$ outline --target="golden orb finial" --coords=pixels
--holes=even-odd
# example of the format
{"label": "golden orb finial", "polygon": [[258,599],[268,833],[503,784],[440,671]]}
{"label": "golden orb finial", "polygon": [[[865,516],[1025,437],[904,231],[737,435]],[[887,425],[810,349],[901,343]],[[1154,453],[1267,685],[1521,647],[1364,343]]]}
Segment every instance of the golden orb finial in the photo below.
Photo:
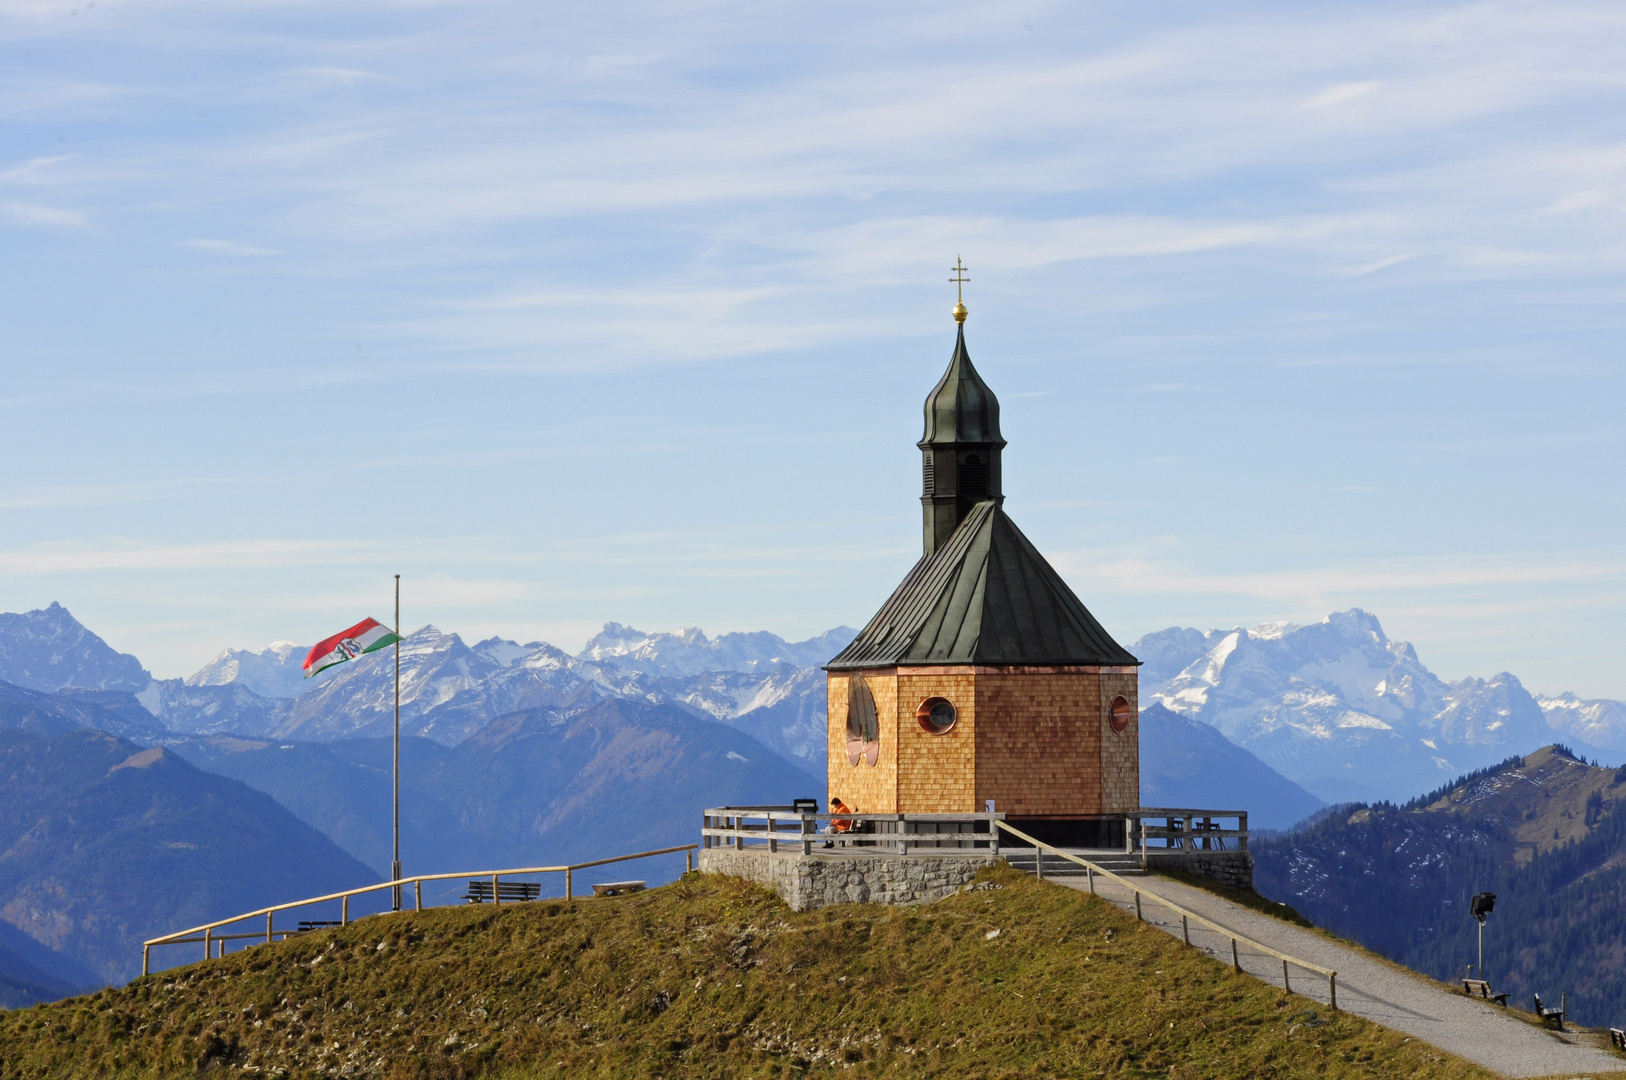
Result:
{"label": "golden orb finial", "polygon": [[963,295],[962,290],[963,284],[971,281],[965,273],[967,268],[963,266],[962,260],[957,255],[956,266],[951,268],[956,276],[948,280],[957,285],[957,302],[952,312],[956,322],[962,325],[966,320],[969,311],[963,303]]}

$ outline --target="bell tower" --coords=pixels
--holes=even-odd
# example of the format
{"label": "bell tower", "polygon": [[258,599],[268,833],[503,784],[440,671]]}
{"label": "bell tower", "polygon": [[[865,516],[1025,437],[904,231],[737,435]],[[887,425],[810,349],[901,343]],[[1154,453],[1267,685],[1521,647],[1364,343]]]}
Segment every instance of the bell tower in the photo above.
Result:
{"label": "bell tower", "polygon": [[[862,814],[979,813],[992,801],[1014,825],[1045,842],[1080,847],[1120,847],[1125,841],[1125,815],[1139,808],[1138,660],[1114,640],[1005,512],[1000,459],[1003,447],[997,400],[973,366],[965,347],[963,297],[952,310],[959,330],[949,367],[925,400],[925,432],[917,445],[923,454],[924,555],[854,640],[827,665],[829,793]],[[967,280],[957,259],[954,284]]]}
{"label": "bell tower", "polygon": [[957,302],[953,311],[958,327],[957,342],[947,370],[926,399],[924,407],[924,435],[917,444],[923,455],[923,555],[930,556],[940,548],[980,501],[1003,503],[1001,452],[1006,443],[999,431],[999,402],[973,366],[965,344],[964,325],[968,312],[959,289],[969,280],[958,258],[952,283],[957,284]]}

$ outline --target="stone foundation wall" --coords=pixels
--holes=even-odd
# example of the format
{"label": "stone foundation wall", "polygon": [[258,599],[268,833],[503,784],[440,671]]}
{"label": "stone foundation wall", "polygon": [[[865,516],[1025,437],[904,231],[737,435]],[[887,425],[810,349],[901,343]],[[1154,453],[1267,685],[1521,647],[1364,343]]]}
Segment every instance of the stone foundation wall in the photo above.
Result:
{"label": "stone foundation wall", "polygon": [[1226,851],[1195,851],[1151,855],[1146,862],[1149,870],[1175,870],[1207,879],[1228,887],[1247,889],[1253,889],[1253,858],[1250,852]]}
{"label": "stone foundation wall", "polygon": [[979,871],[999,860],[988,854],[945,855],[816,853],[806,856],[796,853],[714,848],[700,850],[699,871],[743,878],[771,888],[795,911],[807,911],[837,903],[875,903],[898,904],[928,902],[949,896],[971,881]]}

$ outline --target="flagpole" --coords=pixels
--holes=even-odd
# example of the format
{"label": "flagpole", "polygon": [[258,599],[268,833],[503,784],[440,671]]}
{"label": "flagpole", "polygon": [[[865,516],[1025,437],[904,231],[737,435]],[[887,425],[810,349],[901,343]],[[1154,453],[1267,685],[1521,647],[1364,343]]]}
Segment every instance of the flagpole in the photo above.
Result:
{"label": "flagpole", "polygon": [[[399,728],[400,680],[400,574],[395,574],[395,629],[396,635],[394,669],[394,743],[393,766],[393,847],[392,880],[399,881],[402,875],[400,856],[400,820],[399,816],[400,794],[400,732]],[[393,890],[393,911],[401,911],[401,888],[398,884]]]}

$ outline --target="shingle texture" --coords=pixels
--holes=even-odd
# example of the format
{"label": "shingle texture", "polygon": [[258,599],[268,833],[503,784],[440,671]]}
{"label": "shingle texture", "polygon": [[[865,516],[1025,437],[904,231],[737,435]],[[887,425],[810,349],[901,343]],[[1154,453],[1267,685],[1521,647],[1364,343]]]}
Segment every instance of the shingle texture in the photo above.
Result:
{"label": "shingle texture", "polygon": [[978,503],[942,547],[919,562],[855,640],[826,666],[832,671],[919,664],[1045,664],[1136,665],[1139,660],[1113,640],[994,500]]}

